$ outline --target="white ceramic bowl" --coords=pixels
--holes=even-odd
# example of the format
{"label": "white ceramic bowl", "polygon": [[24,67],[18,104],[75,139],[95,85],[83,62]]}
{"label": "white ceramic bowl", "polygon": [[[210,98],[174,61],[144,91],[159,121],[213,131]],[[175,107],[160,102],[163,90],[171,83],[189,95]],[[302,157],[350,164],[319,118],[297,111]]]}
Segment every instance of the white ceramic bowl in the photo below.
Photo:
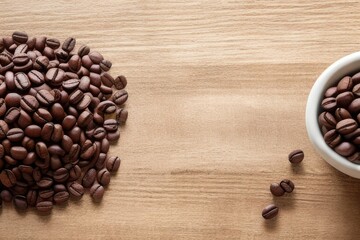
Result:
{"label": "white ceramic bowl", "polygon": [[343,77],[347,75],[352,75],[360,71],[360,52],[355,52],[338,60],[328,67],[318,78],[314,84],[309,94],[306,109],[306,126],[308,135],[313,145],[322,158],[335,168],[348,175],[356,178],[360,178],[360,165],[352,163],[334,151],[325,143],[318,122],[318,117],[320,109],[320,106],[325,90],[336,83]]}

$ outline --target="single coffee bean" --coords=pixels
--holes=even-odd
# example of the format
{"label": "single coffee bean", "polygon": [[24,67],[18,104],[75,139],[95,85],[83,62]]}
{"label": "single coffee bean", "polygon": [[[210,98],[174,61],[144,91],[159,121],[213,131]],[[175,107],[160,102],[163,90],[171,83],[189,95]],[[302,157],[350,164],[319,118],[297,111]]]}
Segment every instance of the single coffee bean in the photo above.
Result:
{"label": "single coffee bean", "polygon": [[355,96],[359,97],[360,95],[360,84],[356,84],[353,88],[352,91]]}
{"label": "single coffee bean", "polygon": [[348,107],[348,111],[352,113],[359,113],[360,111],[360,98],[357,98],[353,100]]}
{"label": "single coffee bean", "polygon": [[57,182],[65,182],[69,177],[69,173],[67,169],[65,168],[61,168],[57,169],[54,173],[54,180]]}
{"label": "single coffee bean", "polygon": [[83,111],[79,116],[77,121],[77,125],[82,128],[86,128],[90,123],[93,119],[93,114],[88,111]]}
{"label": "single coffee bean", "polygon": [[83,186],[76,182],[73,182],[68,184],[68,190],[71,195],[77,198],[81,198],[83,196],[84,192],[84,190]]}
{"label": "single coffee bean", "polygon": [[300,163],[304,158],[304,152],[302,150],[298,149],[293,151],[288,155],[288,160],[292,163]]}
{"label": "single coffee bean", "polygon": [[263,209],[262,214],[263,218],[266,219],[271,219],[275,217],[275,215],[276,217],[279,211],[278,207],[273,204],[271,204],[269,205]]}
{"label": "single coffee bean", "polygon": [[93,134],[94,139],[99,140],[101,140],[106,137],[106,130],[103,128],[101,127],[99,127],[95,129]]}
{"label": "single coffee bean", "polygon": [[2,190],[0,194],[1,198],[4,202],[11,202],[13,197],[11,192],[7,190]]}
{"label": "single coffee bean", "polygon": [[59,191],[61,192],[57,192],[54,196],[54,202],[59,205],[59,204],[63,204],[63,203],[67,202],[70,196],[68,192],[66,191]]}
{"label": "single coffee bean", "polygon": [[48,122],[51,122],[53,119],[52,114],[51,116],[50,112],[43,108],[39,108],[33,115],[33,120],[40,125],[42,125]]}
{"label": "single coffee bean", "polygon": [[101,76],[99,74],[92,72],[90,72],[89,79],[90,77],[91,84],[97,87],[98,88],[100,88],[102,82],[101,81]]}
{"label": "single coffee bean", "polygon": [[80,80],[78,79],[71,79],[64,81],[62,84],[63,89],[70,92],[74,90],[79,86],[80,82]]}
{"label": "single coffee bean", "polygon": [[31,83],[37,86],[42,84],[45,83],[45,79],[44,74],[36,70],[32,70],[28,73],[28,77]]}
{"label": "single coffee bean", "polygon": [[35,190],[29,190],[26,197],[27,203],[29,206],[34,207],[36,204],[37,195],[37,191]]}
{"label": "single coffee bean", "polygon": [[107,186],[110,182],[110,172],[106,169],[102,169],[98,172],[97,177],[97,179],[100,184],[104,186]]}
{"label": "single coffee bean", "polygon": [[104,129],[108,132],[113,132],[118,130],[118,124],[116,120],[114,119],[109,119],[105,120],[103,125]]}
{"label": "single coffee bean", "polygon": [[350,76],[346,76],[340,80],[337,86],[337,92],[340,93],[348,91],[352,91],[351,90],[353,86],[352,78]]}
{"label": "single coffee bean", "polygon": [[53,207],[53,205],[52,201],[41,201],[36,204],[36,209],[40,212],[47,213],[51,211]]}
{"label": "single coffee bean", "polygon": [[51,189],[46,189],[44,190],[40,190],[39,192],[39,196],[44,199],[50,198],[54,195],[54,191]]}
{"label": "single coffee bean", "polygon": [[11,170],[7,169],[4,169],[0,174],[0,181],[2,184],[4,186],[9,188],[15,185],[16,183],[16,178],[14,174]]}
{"label": "single coffee bean", "polygon": [[105,72],[103,72],[102,74],[101,72],[101,76],[100,74],[102,84],[106,86],[111,88],[114,84],[114,79],[109,73]]}
{"label": "single coffee bean", "polygon": [[284,189],[285,192],[290,193],[294,190],[295,187],[293,182],[292,181],[288,179],[285,179],[280,182],[280,186]]}
{"label": "single coffee bean", "polygon": [[30,113],[35,112],[39,107],[39,103],[35,97],[30,95],[26,95],[22,97],[20,101],[20,105],[22,108],[24,110]]}
{"label": "single coffee bean", "polygon": [[88,94],[84,94],[83,97],[80,102],[76,105],[76,109],[80,110],[78,111],[82,111],[84,110],[89,106],[91,102],[91,98]]}
{"label": "single coffee bean", "polygon": [[48,149],[45,143],[41,142],[37,142],[36,145],[35,150],[36,148],[36,153],[40,158],[44,159],[48,159],[50,158],[49,154]]}
{"label": "single coffee bean", "polygon": [[91,75],[91,73],[100,74],[102,71],[100,64],[93,64],[89,69],[90,73]]}
{"label": "single coffee bean", "polygon": [[19,127],[23,129],[25,129],[25,128],[33,123],[32,120],[31,116],[26,112],[24,110],[20,110],[20,115],[17,122],[18,126]]}
{"label": "single coffee bean", "polygon": [[73,141],[74,143],[78,143],[80,139],[81,130],[80,128],[76,126],[77,127],[72,128],[67,134]]}
{"label": "single coffee bean", "polygon": [[116,132],[109,132],[106,137],[107,137],[108,141],[113,142],[119,141],[118,140],[120,137],[120,132],[118,131]]}
{"label": "single coffee bean", "polygon": [[71,52],[74,48],[76,43],[76,39],[72,37],[70,37],[68,38],[64,41],[62,45],[62,49],[67,52]]}
{"label": "single coffee bean", "polygon": [[75,72],[79,71],[81,67],[81,58],[77,55],[73,55],[69,60],[68,62],[69,68],[70,71]]}
{"label": "single coffee bean", "polygon": [[104,59],[102,55],[98,52],[94,51],[92,53],[91,51],[88,55],[91,61],[95,64],[100,64],[100,62]]}
{"label": "single coffee bean", "polygon": [[25,196],[21,195],[16,195],[13,200],[14,205],[17,209],[22,210],[28,209],[27,208],[28,206],[27,201]]}
{"label": "single coffee bean", "polygon": [[[115,92],[113,96],[113,102],[118,105],[122,105],[126,102],[128,97],[128,93],[124,90],[120,90],[116,92]],[[332,103],[328,104],[327,102],[324,106],[323,104],[323,108],[325,105],[326,109],[331,109],[336,107],[336,101],[334,98],[334,104]],[[335,106],[332,106],[333,105]]]}
{"label": "single coffee bean", "polygon": [[336,97],[336,103],[338,107],[346,107],[353,101],[354,97],[353,93],[349,91],[341,93]]}
{"label": "single coffee bean", "polygon": [[9,109],[8,110],[5,115],[4,119],[7,124],[11,124],[17,121],[20,115],[20,110],[17,108],[13,107]]}
{"label": "single coffee bean", "polygon": [[107,168],[109,172],[115,172],[119,169],[121,162],[121,161],[119,157],[109,157],[106,162],[106,168]]}
{"label": "single coffee bean", "polygon": [[83,178],[82,183],[83,187],[88,188],[90,188],[93,184],[95,182],[96,176],[97,174],[95,169],[93,168],[92,168],[88,170],[85,174]]}
{"label": "single coffee bean", "polygon": [[352,118],[351,114],[344,108],[337,108],[335,111],[335,117],[337,121],[340,121],[348,118]]}
{"label": "single coffee bean", "polygon": [[19,66],[23,66],[27,64],[30,60],[27,54],[25,53],[21,53],[14,55],[13,59],[14,65]]}
{"label": "single coffee bean", "polygon": [[90,79],[88,76],[83,76],[79,82],[78,89],[84,92],[85,92],[89,90],[91,80]]}
{"label": "single coffee bean", "polygon": [[280,196],[284,195],[285,191],[280,185],[281,184],[276,183],[272,183],[270,186],[270,192],[275,196]]}
{"label": "single coffee bean", "polygon": [[56,121],[61,122],[66,116],[66,114],[61,104],[57,103],[56,103],[52,105],[50,110],[51,114]]}
{"label": "single coffee bean", "polygon": [[7,133],[7,138],[12,142],[19,142],[23,139],[24,135],[24,131],[22,129],[18,128],[11,128],[13,129],[9,129],[9,131]]}
{"label": "single coffee bean", "polygon": [[116,121],[120,124],[124,124],[126,121],[128,117],[128,111],[125,109],[119,108],[117,109],[116,110]]}
{"label": "single coffee bean", "polygon": [[105,192],[104,187],[97,183],[95,183],[95,185],[94,183],[90,189],[90,195],[95,202],[100,202],[102,200],[104,193]]}
{"label": "single coffee bean", "polygon": [[99,153],[99,156],[95,164],[96,169],[99,170],[103,168],[104,168],[106,160],[107,160],[107,154],[105,153]]}
{"label": "single coffee bean", "polygon": [[78,89],[76,90],[69,95],[70,99],[69,100],[70,103],[74,105],[79,103],[83,98],[84,97],[84,93],[80,90]]}
{"label": "single coffee bean", "polygon": [[26,54],[26,53],[28,50],[28,45],[26,44],[21,44],[17,46],[14,52],[14,56],[22,53]]}
{"label": "single coffee bean", "polygon": [[74,181],[80,178],[81,174],[81,169],[78,165],[74,165],[69,171],[69,181]]}
{"label": "single coffee bean", "polygon": [[100,115],[103,115],[104,113],[109,114],[111,114],[115,112],[116,110],[116,104],[115,106],[114,102],[110,101],[106,100],[108,101],[103,101],[98,104],[95,109],[95,112]]}
{"label": "single coffee bean", "polygon": [[43,54],[45,56],[50,60],[54,60],[55,58],[55,51],[51,48],[47,46],[44,48],[42,55]]}
{"label": "single coffee bean", "polygon": [[5,53],[0,53],[0,64],[1,66],[5,66],[11,63],[12,59],[10,55]]}
{"label": "single coffee bean", "polygon": [[19,45],[19,44],[23,44],[27,42],[28,38],[28,35],[24,32],[16,31],[12,34],[12,38],[14,42],[15,43]]}
{"label": "single coffee bean", "polygon": [[125,76],[121,75],[117,77],[114,80],[114,84],[116,89],[120,90],[126,87],[127,85],[127,80]]}
{"label": "single coffee bean", "polygon": [[324,135],[324,139],[327,144],[332,148],[336,147],[339,143],[340,145],[341,140],[341,136],[339,135],[335,129],[333,129],[329,131]]}
{"label": "single coffee bean", "polygon": [[90,52],[90,48],[88,46],[84,45],[82,45],[78,50],[78,54],[81,58],[82,57],[89,54]]}
{"label": "single coffee bean", "polygon": [[45,76],[46,82],[47,80],[49,84],[53,86],[59,86],[61,85],[63,80],[64,80],[65,73],[64,70],[63,70],[59,68],[52,68],[48,70]]}
{"label": "single coffee bean", "polygon": [[354,131],[358,128],[358,126],[357,122],[353,119],[344,119],[337,123],[336,128],[337,131],[341,134],[345,135],[350,133]]}
{"label": "single coffee bean", "polygon": [[327,111],[332,111],[337,107],[336,102],[336,98],[330,97],[331,98],[326,98],[322,101],[321,105],[324,110]]}
{"label": "single coffee bean", "polygon": [[109,71],[112,65],[111,61],[107,60],[106,61],[105,59],[101,61],[99,65],[100,65],[101,69],[106,72],[107,71]]}
{"label": "single coffee bean", "polygon": [[[39,181],[36,183],[38,187],[45,189],[51,187],[53,183],[53,180],[52,179],[48,177],[45,177],[43,178]],[[35,177],[34,178],[35,180]]]}
{"label": "single coffee bean", "polygon": [[322,112],[319,117],[319,122],[323,127],[324,125],[327,129],[331,129],[335,128],[337,123],[334,117],[331,113],[327,112]]}
{"label": "single coffee bean", "polygon": [[43,89],[39,91],[38,91],[36,95],[36,98],[41,105],[45,106],[49,106],[55,102],[55,98],[54,97],[51,93],[50,91]]}
{"label": "single coffee bean", "polygon": [[356,151],[356,147],[352,144],[348,142],[343,142],[334,148],[335,152],[336,152],[342,156],[347,157],[351,155]]}
{"label": "single coffee bean", "polygon": [[36,58],[33,66],[35,69],[36,70],[43,71],[47,69],[49,64],[49,58],[45,56],[40,56]]}
{"label": "single coffee bean", "polygon": [[51,48],[54,49],[56,49],[60,47],[60,41],[58,39],[52,38],[48,38],[46,41],[46,45]]}

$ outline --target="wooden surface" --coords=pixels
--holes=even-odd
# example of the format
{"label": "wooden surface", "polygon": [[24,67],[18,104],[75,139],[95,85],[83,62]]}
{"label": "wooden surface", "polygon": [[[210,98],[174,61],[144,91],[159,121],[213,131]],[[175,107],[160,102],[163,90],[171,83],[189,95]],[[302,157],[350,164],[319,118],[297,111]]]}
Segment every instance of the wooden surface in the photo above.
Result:
{"label": "wooden surface", "polygon": [[[121,156],[122,161],[121,170],[112,180],[101,205],[93,205],[88,194],[79,202],[72,202],[65,208],[56,207],[50,216],[39,216],[33,210],[21,215],[8,205],[2,206],[0,227],[1,239],[19,238],[26,239],[358,239],[360,232],[360,181],[341,174],[325,163],[314,151],[307,137],[304,118],[307,96],[317,76],[332,62],[345,55],[360,49],[360,4],[355,1],[266,0],[220,1],[69,1],[0,1],[0,33],[7,36],[15,30],[24,30],[33,36],[46,35],[63,39],[73,35],[80,44],[85,43],[113,62],[112,74],[125,74],[129,80],[128,122],[122,130],[120,143],[111,149],[111,153]],[[294,194],[274,199],[269,192],[269,184],[286,177],[292,179],[296,185]],[[287,154],[296,147],[305,150],[306,158],[299,167],[293,169],[287,161]],[[278,217],[271,221],[264,221],[261,216],[261,209],[273,201],[281,208]]]}

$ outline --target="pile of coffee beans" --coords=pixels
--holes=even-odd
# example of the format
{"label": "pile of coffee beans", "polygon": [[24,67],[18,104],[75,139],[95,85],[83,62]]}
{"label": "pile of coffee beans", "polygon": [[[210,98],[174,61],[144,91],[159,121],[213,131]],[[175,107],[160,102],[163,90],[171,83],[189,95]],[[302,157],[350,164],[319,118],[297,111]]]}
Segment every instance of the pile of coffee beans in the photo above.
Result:
{"label": "pile of coffee beans", "polygon": [[350,161],[356,164],[360,164],[360,130],[359,126],[360,122],[360,73],[358,73],[352,76],[345,76],[335,85],[327,89],[324,95],[321,105],[322,110],[319,116],[319,123],[326,143],[336,152]]}
{"label": "pile of coffee beans", "polygon": [[[275,196],[282,196],[286,193],[290,193],[294,191],[295,186],[293,182],[291,180],[287,179],[283,179],[280,183],[274,183],[270,184],[270,192]],[[279,208],[273,204],[270,204],[264,208],[262,212],[262,214],[263,218],[267,219],[271,219],[278,215],[278,211],[279,213]],[[293,164],[297,164],[303,161],[304,157],[304,153],[302,150],[298,149],[289,153],[288,158],[289,162]]]}
{"label": "pile of coffee beans", "polygon": [[0,197],[0,202],[12,202],[17,209],[22,210],[33,207],[42,212],[50,212],[53,206],[66,203],[70,198],[81,199],[87,187],[93,201],[100,201],[104,194],[104,188],[109,184],[111,174],[119,169],[121,158],[107,155],[111,143],[116,142],[120,136],[118,126],[126,121],[128,114],[122,107],[127,100],[128,94],[124,89],[128,83],[124,76],[112,77],[108,72],[113,64],[98,52],[92,51],[85,44],[75,51],[76,39],[71,37],[61,43],[57,38],[39,37],[29,37],[25,32],[14,32],[12,36],[0,38]]}

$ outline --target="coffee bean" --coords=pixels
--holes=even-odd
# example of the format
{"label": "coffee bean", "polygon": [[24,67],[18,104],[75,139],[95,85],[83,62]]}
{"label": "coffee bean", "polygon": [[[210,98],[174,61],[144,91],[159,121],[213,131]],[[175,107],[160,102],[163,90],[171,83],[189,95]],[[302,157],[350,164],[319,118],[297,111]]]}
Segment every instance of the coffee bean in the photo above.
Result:
{"label": "coffee bean", "polygon": [[35,190],[29,190],[26,197],[27,203],[29,206],[34,207],[36,204],[37,195],[37,191]]}
{"label": "coffee bean", "polygon": [[23,66],[27,64],[30,60],[27,54],[25,53],[21,53],[14,55],[13,60],[14,65],[19,66]]}
{"label": "coffee bean", "polygon": [[341,140],[341,136],[339,135],[335,129],[333,129],[329,131],[324,135],[324,139],[327,144],[332,148],[336,147],[339,143],[340,145]]}
{"label": "coffee bean", "polygon": [[103,140],[101,139],[105,138],[106,134],[106,130],[104,128],[100,127],[99,127],[95,129],[93,135],[94,139],[99,140]]}
{"label": "coffee bean", "polygon": [[337,121],[340,121],[348,118],[352,118],[351,114],[344,108],[337,108],[335,111],[335,117]]}
{"label": "coffee bean", "polygon": [[9,109],[8,110],[5,115],[4,119],[7,124],[11,124],[15,122],[16,122],[20,115],[20,110],[18,109],[19,108],[13,107]]}
{"label": "coffee bean", "polygon": [[58,39],[52,38],[48,38],[46,41],[46,45],[51,48],[54,49],[56,49],[60,47],[60,41]]}
{"label": "coffee bean", "polygon": [[22,53],[26,54],[26,53],[28,50],[28,45],[26,44],[21,44],[17,46],[14,52],[14,56]]}
{"label": "coffee bean", "polygon": [[263,209],[262,214],[263,218],[266,219],[271,219],[275,217],[275,215],[276,217],[279,211],[278,207],[277,207],[273,204],[271,204],[269,205]]}
{"label": "coffee bean", "polygon": [[8,187],[8,188],[14,186],[16,183],[16,178],[14,174],[11,170],[7,169],[4,169],[0,174],[0,182],[1,182],[3,186]]}
{"label": "coffee bean", "polygon": [[50,60],[56,59],[55,58],[55,51],[51,48],[47,46],[46,46],[43,51],[42,54],[45,56]]}
{"label": "coffee bean", "polygon": [[107,153],[109,150],[110,145],[109,141],[105,138],[101,141],[101,152],[103,153]]}
{"label": "coffee bean", "polygon": [[52,114],[51,116],[50,112],[43,108],[39,108],[33,115],[33,120],[40,125],[42,125],[48,122],[51,122],[53,119]]}
{"label": "coffee bean", "polygon": [[125,76],[121,75],[117,77],[116,77],[114,81],[115,88],[119,90],[120,90],[126,87],[127,85],[127,80]]}
{"label": "coffee bean", "polygon": [[349,134],[357,129],[358,125],[356,121],[353,119],[344,119],[337,123],[336,128],[336,129],[339,133],[344,135]]}
{"label": "coffee bean", "polygon": [[96,106],[95,111],[98,114],[103,115],[104,113],[109,114],[111,114],[115,112],[116,110],[116,105],[111,101],[102,101]]}
{"label": "coffee bean", "polygon": [[50,201],[41,201],[36,204],[36,208],[39,212],[46,213],[50,212],[51,211],[53,207],[53,203]]}
{"label": "coffee bean", "polygon": [[95,185],[94,183],[90,189],[90,195],[95,202],[100,202],[102,200],[104,193],[104,187],[97,183],[95,183]]}
{"label": "coffee bean", "polygon": [[322,112],[319,117],[319,122],[321,125],[327,127],[325,128],[331,129],[335,128],[337,123],[334,117],[331,113],[327,112]]}
{"label": "coffee bean", "polygon": [[79,116],[77,121],[77,125],[82,128],[86,128],[90,123],[93,119],[93,115],[88,111],[83,111]]}
{"label": "coffee bean", "polygon": [[64,42],[62,46],[62,49],[67,52],[71,52],[74,49],[76,42],[75,38],[70,37],[68,38],[64,41]]}
{"label": "coffee bean", "polygon": [[70,183],[69,182],[68,188],[67,188],[70,194],[75,197],[77,198],[81,198],[83,195],[84,194],[84,190],[83,186],[78,183],[74,182]]}
{"label": "coffee bean", "polygon": [[18,128],[14,128],[10,129],[7,133],[7,138],[12,142],[19,142],[23,139],[24,135],[24,131],[22,129]]}
{"label": "coffee bean", "polygon": [[351,91],[351,90],[353,86],[352,78],[350,76],[346,76],[340,80],[337,86],[337,92],[340,93],[347,91]]}
{"label": "coffee bean", "polygon": [[6,190],[2,190],[0,194],[1,198],[4,202],[11,202],[13,197],[10,191]]}
{"label": "coffee bean", "polygon": [[128,117],[128,111],[126,109],[118,108],[116,111],[116,121],[120,124],[121,124],[125,123]]}
{"label": "coffee bean", "polygon": [[107,160],[107,156],[106,153],[99,153],[98,159],[97,160],[95,164],[96,169],[99,170],[103,168],[104,168],[106,160]]}
{"label": "coffee bean", "polygon": [[28,39],[28,35],[24,32],[16,31],[12,34],[12,37],[13,41],[17,44],[21,44],[26,43]]}
{"label": "coffee bean", "polygon": [[64,182],[69,178],[69,174],[67,169],[64,168],[61,168],[57,169],[54,173],[54,180],[57,182]]}
{"label": "coffee bean", "polygon": [[97,177],[97,179],[100,184],[104,186],[107,186],[110,182],[110,172],[106,169],[102,169],[98,172]]}
{"label": "coffee bean", "polygon": [[44,75],[40,72],[36,70],[32,70],[28,73],[28,77],[31,83],[35,85],[40,85],[44,83],[45,83],[45,79]]}
{"label": "coffee bean", "polygon": [[276,196],[280,196],[284,195],[285,191],[280,185],[281,184],[276,183],[272,183],[270,186],[270,190],[273,195]]}
{"label": "coffee bean", "polygon": [[53,118],[59,122],[61,122],[66,116],[66,114],[61,104],[57,103],[56,103],[52,105],[50,111]]}
{"label": "coffee bean", "polygon": [[69,68],[70,71],[75,72],[79,71],[82,65],[81,64],[81,58],[77,55],[73,55],[69,60],[68,62]]}
{"label": "coffee bean", "polygon": [[103,125],[104,129],[108,132],[113,132],[118,130],[118,122],[114,119],[108,119],[106,120],[105,120]]}
{"label": "coffee bean", "polygon": [[93,184],[96,178],[96,176],[97,174],[95,169],[93,168],[92,168],[88,170],[85,174],[83,178],[82,183],[83,187],[88,188],[90,188]]}
{"label": "coffee bean", "polygon": [[91,98],[88,94],[84,94],[83,97],[80,102],[76,105],[76,109],[80,111],[84,111],[90,104],[91,102]]}
{"label": "coffee bean", "polygon": [[22,97],[20,101],[20,106],[26,111],[30,113],[35,112],[39,107],[39,103],[35,97],[30,95],[26,95]]}
{"label": "coffee bean", "polygon": [[118,131],[116,132],[110,132],[107,134],[107,138],[110,142],[114,142],[118,141],[118,140],[120,137],[120,132]]}
{"label": "coffee bean", "polygon": [[296,150],[295,150],[289,153],[288,158],[288,160],[292,163],[300,163],[304,158],[304,152],[302,150],[298,149]]}
{"label": "coffee bean", "polygon": [[92,63],[96,64],[100,64],[101,61],[105,59],[103,57],[99,52],[93,51],[95,52],[90,52],[88,55],[90,59],[92,62]]}
{"label": "coffee bean", "polygon": [[41,190],[39,191],[39,195],[41,198],[46,199],[50,198],[54,195],[54,191],[51,189],[44,189],[46,190]]}
{"label": "coffee bean", "polygon": [[57,204],[62,204],[68,201],[68,200],[70,196],[68,192],[66,191],[59,191],[61,192],[57,192],[54,196],[54,202]]}
{"label": "coffee bean", "polygon": [[107,71],[109,71],[112,65],[111,61],[107,60],[106,61],[105,59],[101,61],[99,65],[100,65],[101,69],[106,72]]}
{"label": "coffee bean", "polygon": [[[120,91],[115,92],[113,96],[113,102],[118,105],[122,105],[127,101],[128,95],[127,91],[123,90],[118,90]],[[325,104],[323,107],[325,106],[327,109],[331,107],[331,109],[336,107],[336,101],[334,98],[335,104],[335,105],[331,103],[330,104]],[[332,106],[333,105],[335,106]]]}
{"label": "coffee bean", "polygon": [[[53,180],[52,179],[48,177],[43,177],[45,178],[39,179],[41,180],[36,183],[38,187],[45,189],[51,187],[53,183]],[[35,180],[35,177],[34,178]]]}
{"label": "coffee bean", "polygon": [[341,93],[336,97],[336,103],[338,107],[346,107],[353,101],[354,97],[353,93],[349,91]]}
{"label": "coffee bean", "polygon": [[36,58],[33,67],[34,65],[35,70],[43,71],[47,69],[49,64],[49,60],[48,57],[44,56],[40,56]]}
{"label": "coffee bean", "polygon": [[76,90],[68,96],[71,98],[69,98],[69,102],[74,105],[79,103],[82,99],[84,97],[84,93],[80,90],[78,89]]}
{"label": "coffee bean", "polygon": [[282,187],[285,192],[290,193],[294,190],[295,187],[293,182],[292,181],[288,179],[285,179],[280,182],[280,186]]}
{"label": "coffee bean", "polygon": [[61,85],[63,80],[64,80],[65,73],[64,70],[63,70],[59,68],[52,68],[48,70],[45,76],[46,82],[47,80],[49,84],[53,86],[59,86]]}
{"label": "coffee bean", "polygon": [[352,113],[359,113],[360,111],[360,98],[357,98],[353,100],[348,107],[348,111]]}
{"label": "coffee bean", "polygon": [[27,201],[25,196],[21,195],[16,195],[13,200],[14,205],[17,209],[22,210],[28,209],[27,208],[28,206]]}
{"label": "coffee bean", "polygon": [[109,157],[106,161],[106,168],[109,169],[107,170],[111,172],[115,172],[119,169],[121,162],[121,161],[119,157]]}
{"label": "coffee bean", "polygon": [[336,98],[330,97],[329,98],[325,98],[322,102],[321,104],[322,108],[326,111],[332,111],[337,107]]}
{"label": "coffee bean", "polygon": [[356,151],[356,147],[352,144],[348,142],[343,142],[341,143],[334,148],[335,151],[339,154],[346,157],[351,155]]}

